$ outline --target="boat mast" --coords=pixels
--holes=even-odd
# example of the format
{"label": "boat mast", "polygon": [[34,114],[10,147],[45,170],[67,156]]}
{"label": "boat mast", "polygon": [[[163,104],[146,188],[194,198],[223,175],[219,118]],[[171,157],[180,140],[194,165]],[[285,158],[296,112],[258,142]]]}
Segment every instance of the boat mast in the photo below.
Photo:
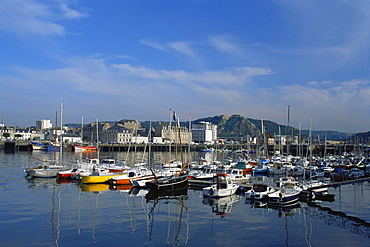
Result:
{"label": "boat mast", "polygon": [[63,153],[63,101],[61,101],[60,104],[60,131],[61,131],[60,135],[61,139],[59,147],[60,161],[60,163],[62,163],[63,155],[62,157]]}
{"label": "boat mast", "polygon": [[[189,129],[190,133],[188,134],[192,133],[191,130],[192,119],[192,115],[190,113],[189,124]],[[191,146],[190,148],[191,143],[190,145],[190,141],[189,139],[188,150],[188,160],[190,160],[190,152]]]}
{"label": "boat mast", "polygon": [[168,128],[169,134],[169,160],[170,162],[172,158],[171,155],[171,150],[172,134],[172,126],[171,128],[172,124],[171,118],[172,116],[172,110],[170,107],[169,112],[170,110],[169,117],[169,130]]}
{"label": "boat mast", "polygon": [[99,132],[98,127],[99,122],[98,121],[98,117],[96,117],[96,139],[97,153],[97,158],[99,162],[99,152],[100,154],[99,147],[99,143],[98,136]]}
{"label": "boat mast", "polygon": [[82,115],[81,126],[81,144],[83,144],[83,124],[84,118]]}
{"label": "boat mast", "polygon": [[152,128],[152,122],[150,121],[149,131],[148,136],[149,147],[148,154],[148,165],[151,169],[152,166],[151,159],[151,151],[152,135],[151,136]]}
{"label": "boat mast", "polygon": [[289,133],[290,117],[290,105],[288,105],[288,109],[287,122],[287,128],[286,132],[287,138],[286,146],[287,150],[286,151],[287,160],[288,162],[289,150]]}

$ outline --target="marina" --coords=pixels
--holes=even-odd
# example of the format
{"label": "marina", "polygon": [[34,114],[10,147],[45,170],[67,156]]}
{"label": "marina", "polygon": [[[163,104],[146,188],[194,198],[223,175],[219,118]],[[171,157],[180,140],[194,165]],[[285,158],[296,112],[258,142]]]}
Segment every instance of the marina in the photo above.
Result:
{"label": "marina", "polygon": [[[32,152],[0,152],[0,164],[1,178],[0,182],[2,234],[2,245],[7,246],[81,246],[94,245],[99,246],[107,244],[141,246],[307,246],[370,246],[370,209],[369,205],[370,187],[367,177],[327,184],[329,196],[318,195],[314,198],[302,198],[286,205],[271,204],[267,201],[249,200],[245,197],[243,192],[221,197],[204,196],[201,188],[210,185],[212,181],[203,185],[199,188],[183,188],[156,193],[146,188],[136,188],[126,184],[94,183],[82,183],[76,180],[52,178],[26,178],[23,170],[36,165],[42,160],[53,160],[55,152],[36,151]],[[268,175],[254,175],[248,173],[249,183],[244,185],[245,190],[251,188],[253,184],[268,184],[277,189],[284,176]],[[143,159],[146,163],[148,154],[143,152],[130,153],[122,152],[109,153],[101,152],[100,157],[114,156],[117,161],[124,160],[126,165],[134,164]],[[239,153],[191,152],[184,155],[191,160],[223,160],[225,155],[232,156],[230,160],[239,158]],[[77,160],[92,158],[97,153],[85,153],[63,152],[63,162],[77,164]],[[151,159],[155,167],[169,159],[169,152],[153,152]],[[297,182],[302,182],[303,177],[297,177]]]}

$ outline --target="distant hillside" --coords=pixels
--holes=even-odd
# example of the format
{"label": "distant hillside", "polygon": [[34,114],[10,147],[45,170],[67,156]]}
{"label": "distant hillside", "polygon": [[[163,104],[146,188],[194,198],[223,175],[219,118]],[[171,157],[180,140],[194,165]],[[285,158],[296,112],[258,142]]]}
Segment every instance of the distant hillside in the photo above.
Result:
{"label": "distant hillside", "polygon": [[[204,118],[194,121],[194,123],[198,123],[202,121],[209,122],[218,126],[218,137],[245,137],[248,135],[253,137],[258,136],[262,134],[262,121],[260,120],[245,117],[238,115],[219,115],[219,116]],[[299,131],[291,127],[287,130],[286,125],[280,125],[276,123],[269,120],[263,120],[264,130],[265,128],[266,133],[275,134],[279,134],[279,126],[280,128],[280,133],[284,134],[287,132],[291,134],[292,132],[297,133]]]}
{"label": "distant hillside", "polygon": [[[196,123],[203,121],[209,122],[218,126],[218,137],[245,137],[248,135],[253,137],[261,135],[262,125],[262,121],[259,119],[254,119],[245,117],[238,115],[218,115],[218,116],[203,118],[193,121]],[[283,135],[290,134],[299,135],[299,130],[291,126],[288,127],[269,120],[263,120],[263,124],[266,132],[272,135],[282,134]],[[325,135],[327,140],[338,141],[346,140],[346,139],[351,138],[354,134],[347,133],[343,133],[336,131],[312,131],[312,135],[313,139],[325,140]],[[368,132],[356,134],[359,139],[369,138],[370,134]],[[300,135],[304,138],[309,136],[309,130],[302,130]]]}
{"label": "distant hillside", "polygon": [[[250,136],[253,137],[260,136],[262,132],[262,120],[250,118],[235,114],[236,115],[220,115],[194,120],[193,123],[198,123],[202,121],[209,122],[218,126],[218,137],[231,137],[238,138]],[[368,143],[370,139],[370,131],[356,134],[350,133],[344,133],[336,131],[322,131],[312,130],[312,138],[316,139],[320,138],[321,142],[325,140],[337,141],[355,140],[358,144],[362,141]],[[275,135],[281,134],[283,135],[290,134],[299,135],[299,130],[291,126],[288,127],[269,120],[263,120],[264,128],[267,134]],[[158,121],[145,121],[140,123],[143,128],[148,128],[150,124],[154,127],[158,124]],[[309,130],[302,130],[300,135],[304,138],[309,136]],[[79,128],[81,124],[71,124],[68,126]],[[182,122],[181,125],[189,126],[189,122]]]}

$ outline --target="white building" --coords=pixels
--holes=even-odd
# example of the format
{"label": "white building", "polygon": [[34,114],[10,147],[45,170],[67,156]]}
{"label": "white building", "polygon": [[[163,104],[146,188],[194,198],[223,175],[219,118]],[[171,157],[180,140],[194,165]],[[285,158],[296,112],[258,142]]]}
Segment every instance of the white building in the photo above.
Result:
{"label": "white building", "polygon": [[197,123],[192,125],[192,129],[191,129],[193,141],[197,143],[202,143],[213,144],[217,139],[217,125],[213,125],[212,123],[202,121],[202,122]]}
{"label": "white building", "polygon": [[36,127],[40,130],[48,129],[52,128],[52,124],[50,120],[46,119],[44,119],[36,121]]}

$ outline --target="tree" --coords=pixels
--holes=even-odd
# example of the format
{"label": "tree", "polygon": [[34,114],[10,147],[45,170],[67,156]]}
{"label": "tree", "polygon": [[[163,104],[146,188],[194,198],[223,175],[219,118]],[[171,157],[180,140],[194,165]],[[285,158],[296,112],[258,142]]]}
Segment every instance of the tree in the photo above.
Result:
{"label": "tree", "polygon": [[22,134],[15,134],[14,137],[17,138],[21,138],[22,136]]}
{"label": "tree", "polygon": [[8,133],[3,133],[3,135],[6,139],[10,137],[10,134]]}

